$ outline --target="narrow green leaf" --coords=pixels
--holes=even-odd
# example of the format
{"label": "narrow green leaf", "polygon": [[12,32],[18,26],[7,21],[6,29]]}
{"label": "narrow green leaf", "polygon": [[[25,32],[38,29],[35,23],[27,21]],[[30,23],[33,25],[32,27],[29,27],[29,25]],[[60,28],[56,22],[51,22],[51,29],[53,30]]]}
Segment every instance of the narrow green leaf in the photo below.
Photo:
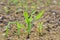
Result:
{"label": "narrow green leaf", "polygon": [[35,15],[36,10],[32,10],[31,16],[30,16],[29,20],[31,23],[33,19],[32,16],[34,13]]}
{"label": "narrow green leaf", "polygon": [[29,20],[30,19],[25,19],[25,21],[28,25]]}
{"label": "narrow green leaf", "polygon": [[18,29],[17,34],[19,35],[20,34],[20,30],[21,28],[25,28],[25,27],[22,23],[21,25],[18,21],[16,22],[17,26],[17,31]]}
{"label": "narrow green leaf", "polygon": [[19,22],[16,23],[17,25],[18,30],[20,28],[25,28],[25,26],[24,25],[19,23]]}
{"label": "narrow green leaf", "polygon": [[19,22],[16,22],[17,26],[17,28],[21,28],[21,26]]}
{"label": "narrow green leaf", "polygon": [[21,28],[25,28],[26,27],[22,24],[21,23]]}
{"label": "narrow green leaf", "polygon": [[41,32],[43,28],[43,22],[39,23],[39,31]]}
{"label": "narrow green leaf", "polygon": [[32,19],[32,15],[29,19],[30,22],[32,22],[33,18]]}
{"label": "narrow green leaf", "polygon": [[7,36],[9,32],[8,26],[6,26],[6,30],[5,35]]}
{"label": "narrow green leaf", "polygon": [[35,14],[36,10],[32,10],[32,14],[31,15]]}
{"label": "narrow green leaf", "polygon": [[23,14],[23,16],[26,18],[24,19],[28,19],[28,14],[26,10]]}
{"label": "narrow green leaf", "polygon": [[28,23],[28,27],[27,32],[30,33],[31,32],[32,24],[30,23]]}
{"label": "narrow green leaf", "polygon": [[44,15],[45,10],[40,11],[39,13],[35,18],[35,20],[37,20],[42,17],[43,13]]}

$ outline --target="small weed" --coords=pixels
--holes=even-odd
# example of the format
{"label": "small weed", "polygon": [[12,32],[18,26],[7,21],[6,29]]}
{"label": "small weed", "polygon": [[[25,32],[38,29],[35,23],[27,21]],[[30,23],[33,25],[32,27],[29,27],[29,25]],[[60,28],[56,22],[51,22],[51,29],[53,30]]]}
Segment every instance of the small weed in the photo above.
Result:
{"label": "small weed", "polygon": [[7,28],[10,26],[6,26],[6,30],[5,35],[7,37],[9,33],[9,29]]}
{"label": "small weed", "polygon": [[8,25],[16,23],[14,22],[9,22],[7,26],[6,27],[5,37],[6,36],[9,34],[9,28],[10,26]]}

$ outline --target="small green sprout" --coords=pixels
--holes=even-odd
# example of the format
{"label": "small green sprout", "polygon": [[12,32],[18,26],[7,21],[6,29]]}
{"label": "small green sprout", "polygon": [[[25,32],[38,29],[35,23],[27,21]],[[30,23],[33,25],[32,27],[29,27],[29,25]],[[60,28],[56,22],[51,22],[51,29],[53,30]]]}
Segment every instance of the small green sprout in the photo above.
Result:
{"label": "small green sprout", "polygon": [[9,27],[10,24],[16,24],[17,26],[17,35],[21,34],[20,33],[20,29],[22,28],[26,28],[25,27],[22,23],[21,25],[18,21],[14,22],[9,22],[7,26],[6,27],[6,33],[5,31],[6,35],[8,35]]}
{"label": "small green sprout", "polygon": [[25,18],[25,21],[28,26],[27,32],[30,33],[31,27],[32,29],[32,24],[31,23],[33,19],[32,16],[35,12],[36,11],[32,11],[32,13],[30,17],[29,16],[27,11],[26,10],[23,14]]}
{"label": "small green sprout", "polygon": [[41,10],[37,16],[36,15],[35,20],[37,20],[41,18],[45,11],[46,10]]}
{"label": "small green sprout", "polygon": [[6,30],[5,35],[7,36],[9,33],[9,28],[10,26],[8,25],[16,23],[14,22],[9,22],[7,26],[6,25]]}
{"label": "small green sprout", "polygon": [[[26,10],[23,14],[25,18],[25,21],[28,26],[27,32],[30,33],[32,27],[32,23],[31,23],[33,20],[32,15],[37,11],[33,10],[30,17],[27,12]],[[45,11],[46,10],[43,10],[39,12],[39,13],[35,18],[35,20],[37,20],[41,18]]]}
{"label": "small green sprout", "polygon": [[8,28],[9,26],[6,26],[6,29],[5,36],[8,36],[9,33],[9,29]]}
{"label": "small green sprout", "polygon": [[20,30],[21,28],[25,28],[26,27],[22,24],[21,24],[17,21],[16,23],[17,27],[17,31],[18,29],[17,34],[20,35]]}
{"label": "small green sprout", "polygon": [[30,22],[28,17],[29,17],[27,12],[25,11],[23,14],[25,18],[25,22],[27,23],[28,27],[27,32],[30,33],[31,26],[31,22]]}
{"label": "small green sprout", "polygon": [[39,33],[41,33],[43,28],[43,22],[42,22],[40,23],[39,24],[38,29]]}

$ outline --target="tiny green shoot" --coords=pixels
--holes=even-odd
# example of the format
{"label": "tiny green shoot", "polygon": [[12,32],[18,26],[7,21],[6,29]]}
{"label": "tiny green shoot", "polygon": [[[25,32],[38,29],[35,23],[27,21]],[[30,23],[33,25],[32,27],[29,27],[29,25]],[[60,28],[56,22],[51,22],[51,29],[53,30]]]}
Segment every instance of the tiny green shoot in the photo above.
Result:
{"label": "tiny green shoot", "polygon": [[[32,23],[31,23],[33,20],[32,15],[37,11],[32,11],[31,16],[29,16],[27,11],[26,10],[23,14],[25,18],[25,21],[28,26],[27,32],[30,33],[32,27]],[[41,18],[45,11],[46,10],[42,10],[42,12],[41,10],[37,16],[35,16],[35,20],[37,20]]]}
{"label": "tiny green shoot", "polygon": [[6,29],[5,36],[8,36],[9,32],[8,26],[6,26]]}
{"label": "tiny green shoot", "polygon": [[10,25],[9,27],[10,24],[14,24],[16,22],[8,22],[8,25],[6,26],[6,30],[5,35],[6,37],[9,33],[9,29]]}
{"label": "tiny green shoot", "polygon": [[21,24],[17,21],[16,23],[17,27],[17,31],[18,29],[17,34],[20,35],[20,30],[21,28],[25,28],[26,27],[22,24]]}
{"label": "tiny green shoot", "polygon": [[17,35],[21,34],[20,33],[20,29],[22,28],[26,28],[25,27],[22,23],[21,25],[18,21],[14,22],[9,22],[7,26],[6,27],[6,32],[5,32],[7,36],[8,34],[9,29],[8,29],[10,24],[16,24],[17,26]]}
{"label": "tiny green shoot", "polygon": [[42,22],[40,23],[39,24],[38,29],[39,33],[41,33],[43,28],[43,22]]}
{"label": "tiny green shoot", "polygon": [[31,23],[33,19],[32,16],[35,12],[36,11],[32,11],[32,12],[31,16],[29,16],[27,11],[24,11],[23,16],[24,14],[25,20],[25,21],[28,26],[27,32],[30,33],[31,27],[32,29],[32,24]]}
{"label": "tiny green shoot", "polygon": [[37,16],[35,16],[35,20],[36,20],[40,19],[43,15],[45,11],[46,10],[41,10]]}

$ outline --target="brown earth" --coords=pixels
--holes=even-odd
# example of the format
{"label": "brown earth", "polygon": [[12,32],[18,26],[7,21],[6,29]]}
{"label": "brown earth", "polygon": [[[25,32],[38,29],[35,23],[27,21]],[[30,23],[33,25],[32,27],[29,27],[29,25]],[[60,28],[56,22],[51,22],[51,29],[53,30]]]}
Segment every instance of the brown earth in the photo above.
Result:
{"label": "brown earth", "polygon": [[[33,0],[33,2],[32,1],[32,0],[25,1],[28,3],[28,7],[29,11],[28,9],[29,16],[30,15],[32,8],[33,10],[35,6],[35,10],[37,10],[35,14],[36,15],[32,15],[34,16],[37,15],[39,11],[43,9],[44,10],[46,10],[42,18],[37,21],[35,21],[33,26],[31,30],[31,33],[28,35],[29,34],[25,33],[25,29],[21,29],[21,33],[18,37],[15,33],[17,32],[16,25],[17,24],[11,24],[9,29],[9,33],[7,37],[5,35],[5,29],[6,31],[5,27],[8,23],[9,21],[12,22],[16,21],[17,20],[21,23],[25,25],[26,25],[24,21],[23,12],[25,9],[26,8],[18,6],[12,5],[13,4],[8,5],[8,1],[11,1],[9,0],[0,0],[0,40],[60,40],[60,5],[56,4],[59,2],[60,2],[60,0],[50,0],[51,2],[49,5],[46,0],[41,0],[41,2],[38,1],[40,0]],[[39,28],[38,27],[38,23],[40,22],[43,22],[43,29],[41,33],[40,35],[37,29]],[[4,9],[4,7],[6,7],[10,10],[8,14],[7,15]],[[34,7],[31,8],[31,6],[33,6],[31,3],[35,3]],[[18,12],[16,12],[17,7],[20,11]]]}

